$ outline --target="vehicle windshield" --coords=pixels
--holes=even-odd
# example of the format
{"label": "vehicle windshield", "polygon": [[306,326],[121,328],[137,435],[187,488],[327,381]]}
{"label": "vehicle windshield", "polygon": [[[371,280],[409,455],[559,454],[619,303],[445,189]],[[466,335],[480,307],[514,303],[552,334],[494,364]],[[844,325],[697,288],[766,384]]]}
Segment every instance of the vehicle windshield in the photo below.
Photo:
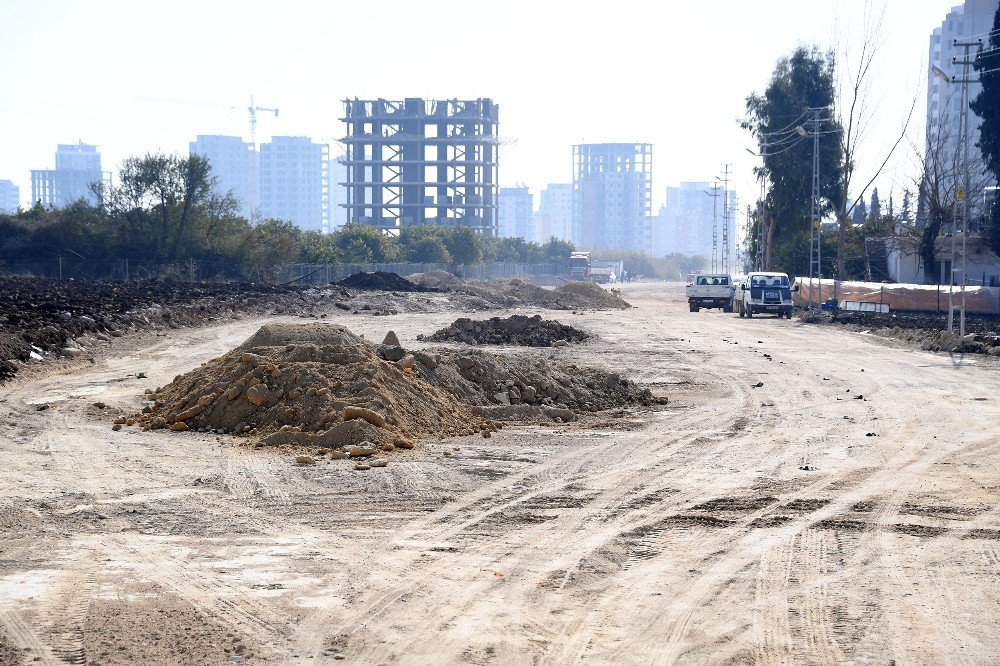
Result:
{"label": "vehicle windshield", "polygon": [[787,276],[782,275],[780,276],[753,276],[751,279],[751,287],[788,287],[788,280]]}

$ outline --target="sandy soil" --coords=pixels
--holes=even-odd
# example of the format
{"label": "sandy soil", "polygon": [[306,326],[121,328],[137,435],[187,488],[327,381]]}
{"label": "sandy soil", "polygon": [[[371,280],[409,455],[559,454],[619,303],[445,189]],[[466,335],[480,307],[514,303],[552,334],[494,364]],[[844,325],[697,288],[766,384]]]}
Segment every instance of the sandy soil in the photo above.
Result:
{"label": "sandy soil", "polygon": [[[578,425],[508,427],[490,439],[471,437],[424,444],[383,468],[357,473],[346,463],[296,467],[289,456],[240,446],[237,439],[210,435],[109,429],[114,416],[137,409],[142,392],[241,343],[265,318],[179,331],[139,344],[129,355],[0,386],[0,664],[39,663],[382,663],[711,663],[730,662],[983,663],[998,660],[1000,605],[1000,377],[998,359],[915,352],[856,333],[763,317],[746,320],[716,312],[688,313],[678,285],[626,285],[634,310],[560,315],[559,320],[600,336],[572,348],[516,350],[616,369],[671,396],[669,407],[597,418]],[[394,328],[406,346],[454,320],[456,311],[377,317],[345,315],[333,319],[373,339]]]}

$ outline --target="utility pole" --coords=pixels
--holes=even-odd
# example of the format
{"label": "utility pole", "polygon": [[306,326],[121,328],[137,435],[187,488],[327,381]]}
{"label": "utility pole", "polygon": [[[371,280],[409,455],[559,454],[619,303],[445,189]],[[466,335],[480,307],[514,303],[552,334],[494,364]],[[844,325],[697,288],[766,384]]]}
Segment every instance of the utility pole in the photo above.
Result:
{"label": "utility pole", "polygon": [[711,269],[713,273],[718,272],[718,229],[717,214],[719,191],[719,185],[717,181],[711,185],[711,192],[705,191],[707,195],[713,198],[713,214],[712,237],[712,248]]}
{"label": "utility pole", "polygon": [[[820,202],[819,146],[820,128],[820,114],[822,109],[813,109],[812,125],[813,145],[812,194],[810,224],[809,294],[808,307],[812,308],[813,288],[813,278],[817,278],[816,301],[816,307],[822,306],[822,283],[821,218],[822,214]],[[805,131],[801,126],[797,130],[801,136],[808,136]]]}
{"label": "utility pole", "polygon": [[972,41],[953,40],[953,46],[964,48],[963,58],[952,57],[952,64],[962,64],[962,79],[951,78],[950,82],[961,82],[961,106],[962,112],[959,118],[959,143],[958,147],[959,163],[962,169],[963,182],[956,192],[956,199],[954,208],[951,250],[951,278],[949,288],[949,310],[948,327],[949,333],[954,333],[954,297],[956,253],[956,239],[958,223],[960,218],[962,240],[961,253],[962,261],[960,291],[960,312],[959,337],[965,337],[967,264],[968,205],[967,198],[970,187],[970,171],[968,159],[968,121],[969,99],[968,85],[972,82],[979,82],[978,78],[974,80],[969,78],[969,68],[974,62],[970,57],[970,50],[975,46],[979,52],[982,48],[982,38]]}
{"label": "utility pole", "polygon": [[722,234],[721,261],[721,272],[725,273],[729,273],[730,267],[730,247],[729,243],[730,211],[728,185],[728,181],[730,173],[730,164],[726,162],[723,166],[723,211]]}

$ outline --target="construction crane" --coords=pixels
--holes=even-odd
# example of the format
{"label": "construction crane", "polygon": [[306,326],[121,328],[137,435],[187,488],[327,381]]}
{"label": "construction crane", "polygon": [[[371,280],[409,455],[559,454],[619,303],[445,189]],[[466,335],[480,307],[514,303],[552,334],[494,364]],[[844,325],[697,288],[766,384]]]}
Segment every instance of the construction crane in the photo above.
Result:
{"label": "construction crane", "polygon": [[256,143],[255,139],[257,123],[257,113],[260,112],[273,113],[276,118],[279,116],[279,109],[275,108],[261,107],[254,104],[253,96],[251,95],[250,100],[250,104],[248,108],[249,120],[249,124],[251,144],[256,148]]}

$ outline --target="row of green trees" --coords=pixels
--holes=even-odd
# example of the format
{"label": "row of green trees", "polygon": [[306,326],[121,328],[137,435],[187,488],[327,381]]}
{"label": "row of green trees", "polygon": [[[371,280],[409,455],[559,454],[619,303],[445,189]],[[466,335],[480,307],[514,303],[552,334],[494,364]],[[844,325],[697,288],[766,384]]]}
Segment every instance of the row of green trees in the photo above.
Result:
{"label": "row of green trees", "polygon": [[[51,263],[57,255],[71,261],[124,261],[172,264],[195,262],[216,267],[215,274],[235,278],[256,277],[279,278],[289,263],[346,264],[409,262],[434,263],[456,267],[498,262],[566,264],[574,244],[554,238],[541,245],[518,238],[477,237],[469,228],[426,225],[404,228],[399,235],[388,235],[369,225],[349,224],[337,232],[327,234],[303,230],[284,220],[268,219],[254,223],[238,214],[239,204],[230,193],[221,193],[208,161],[197,155],[186,157],[152,154],[125,160],[114,186],[95,184],[93,202],[82,199],[63,209],[47,209],[37,205],[29,210],[0,217],[0,264]],[[675,278],[681,265],[690,266],[693,261],[684,257],[656,260],[636,254],[628,257],[630,273]]]}
{"label": "row of green trees", "polygon": [[196,155],[188,157],[150,154],[125,160],[114,185],[95,184],[93,202],[82,199],[63,209],[47,209],[40,206],[12,215],[0,216],[0,261],[7,265],[50,261],[57,255],[76,261],[124,260],[170,264],[194,261],[217,265],[221,272],[235,278],[250,275],[277,276],[288,263],[371,263],[412,262],[467,266],[483,262],[566,263],[574,245],[554,238],[544,244],[529,243],[519,238],[494,238],[477,236],[466,227],[420,226],[405,228],[399,236],[389,236],[368,225],[350,224],[338,232],[327,234],[303,230],[284,220],[268,219],[254,223],[238,214],[239,204],[230,193],[220,193],[208,160]]}

